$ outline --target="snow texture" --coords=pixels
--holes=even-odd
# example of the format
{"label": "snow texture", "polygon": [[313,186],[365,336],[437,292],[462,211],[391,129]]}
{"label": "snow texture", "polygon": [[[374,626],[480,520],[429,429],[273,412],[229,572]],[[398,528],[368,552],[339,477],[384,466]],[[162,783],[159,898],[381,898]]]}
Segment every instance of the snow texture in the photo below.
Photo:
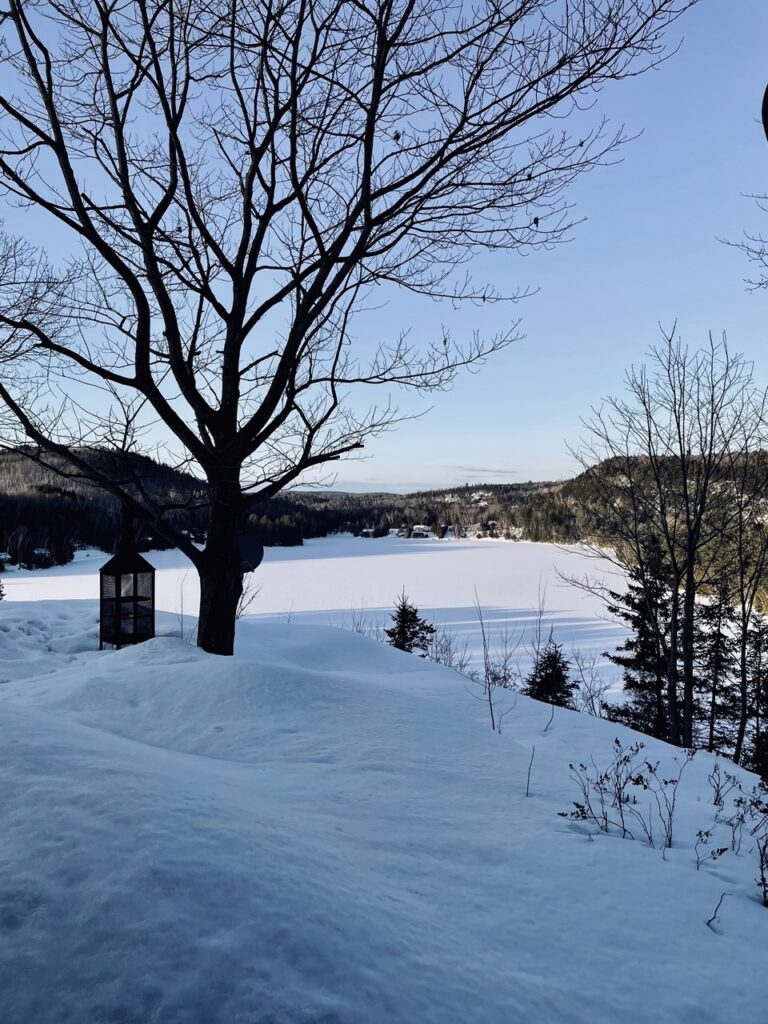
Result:
{"label": "snow texture", "polygon": [[[367,541],[337,541],[295,552],[271,552],[258,601],[274,613],[241,622],[235,659],[211,657],[171,634],[123,651],[97,652],[94,556],[57,571],[6,576],[8,599],[0,604],[0,1021],[4,1024],[544,1024],[712,1024],[765,1019],[768,912],[757,900],[756,859],[747,848],[695,870],[695,831],[711,826],[714,811],[706,779],[714,758],[697,754],[681,782],[674,847],[666,853],[558,817],[578,797],[567,763],[588,758],[607,764],[615,736],[630,741],[634,733],[560,708],[547,728],[551,708],[522,697],[510,700],[501,735],[491,732],[486,709],[471,682],[451,671],[318,621],[348,611],[347,596],[364,582],[369,605],[387,602],[404,583],[424,606],[463,615],[464,583],[481,579],[493,608],[533,616],[541,566],[579,558],[546,546],[481,544],[399,553],[396,567]],[[610,629],[579,591],[560,590],[552,614],[590,645]],[[169,604],[183,570],[171,567],[159,573],[159,592]],[[649,740],[648,751],[672,770],[677,751]],[[179,631],[176,614],[164,614],[160,632]],[[727,892],[714,929],[706,925],[722,892]],[[525,782],[535,745],[529,798]],[[289,623],[282,602],[296,604]]]}

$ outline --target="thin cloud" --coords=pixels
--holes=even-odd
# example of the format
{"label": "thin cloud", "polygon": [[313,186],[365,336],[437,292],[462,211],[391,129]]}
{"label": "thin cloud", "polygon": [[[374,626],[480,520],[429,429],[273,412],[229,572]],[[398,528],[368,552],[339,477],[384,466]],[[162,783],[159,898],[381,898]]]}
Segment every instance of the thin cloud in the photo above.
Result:
{"label": "thin cloud", "polygon": [[475,476],[506,476],[508,477],[520,475],[517,470],[504,469],[487,467],[478,467],[454,466],[448,468],[452,471],[458,473],[464,473]]}

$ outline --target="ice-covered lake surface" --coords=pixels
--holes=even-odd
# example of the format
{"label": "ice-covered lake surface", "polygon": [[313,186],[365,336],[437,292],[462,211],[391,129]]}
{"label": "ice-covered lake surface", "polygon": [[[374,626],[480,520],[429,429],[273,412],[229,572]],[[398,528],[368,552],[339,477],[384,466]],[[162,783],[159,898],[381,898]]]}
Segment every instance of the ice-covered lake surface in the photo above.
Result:
{"label": "ice-covered lake surface", "polygon": [[[402,585],[432,617],[472,630],[473,587],[496,624],[531,622],[546,584],[546,614],[564,643],[603,648],[610,635],[598,603],[578,589],[560,586],[556,569],[594,572],[598,564],[545,545],[333,540],[268,552],[254,614],[240,623],[235,658],[210,656],[178,636],[179,593],[194,606],[194,576],[173,551],[159,554],[160,637],[131,649],[98,652],[95,553],[48,573],[7,573],[7,599],[0,603],[0,1024],[730,1024],[763,1021],[768,1000],[768,913],[759,900],[756,846],[746,830],[738,850],[731,849],[731,829],[717,820],[709,777],[716,758],[700,753],[685,768],[675,801],[673,846],[662,852],[659,804],[638,784],[632,809],[652,824],[653,846],[628,808],[633,839],[567,816],[580,796],[570,764],[610,765],[617,738],[626,746],[645,739],[613,723],[502,691],[503,730],[492,732],[482,687],[449,669],[330,625],[365,603],[371,612],[387,609]],[[667,780],[681,773],[681,751],[647,738],[643,753]],[[710,846],[696,846],[701,830],[711,830]],[[758,781],[736,769],[746,791]],[[714,861],[701,850],[728,849]],[[733,791],[724,812],[736,813]]]}
{"label": "ice-covered lake surface", "polygon": [[[371,540],[342,535],[306,541],[303,547],[267,548],[262,566],[246,580],[256,592],[246,612],[247,617],[308,624],[348,626],[363,616],[370,627],[387,623],[395,600],[403,588],[425,617],[454,633],[461,644],[466,640],[477,659],[482,644],[475,599],[479,601],[491,643],[499,646],[504,635],[518,647],[522,661],[542,607],[544,627],[569,654],[574,649],[598,655],[615,648],[625,634],[622,626],[607,615],[600,599],[567,580],[589,578],[622,590],[622,579],[614,566],[582,549],[524,542],[385,538]],[[78,552],[75,562],[43,572],[12,571],[5,576],[8,599],[16,601],[44,599],[95,600],[98,590],[97,569],[108,557],[98,552]],[[185,631],[193,627],[199,596],[196,570],[178,551],[151,552],[147,557],[157,568],[157,608],[180,618],[183,612]]]}

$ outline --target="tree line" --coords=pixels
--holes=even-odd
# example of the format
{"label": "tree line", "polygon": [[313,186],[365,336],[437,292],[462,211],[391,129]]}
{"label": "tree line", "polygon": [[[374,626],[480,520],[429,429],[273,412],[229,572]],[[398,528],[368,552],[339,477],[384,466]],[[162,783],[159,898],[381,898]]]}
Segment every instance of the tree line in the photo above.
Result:
{"label": "tree line", "polygon": [[[384,537],[395,529],[407,536],[416,525],[425,525],[437,536],[480,536],[548,542],[573,542],[588,539],[590,526],[581,508],[583,485],[578,480],[562,482],[529,482],[522,484],[481,484],[402,495],[298,491],[276,496],[241,518],[239,531],[256,535],[265,546],[294,546],[313,538],[343,533]],[[15,451],[0,452],[0,551],[8,554],[12,563],[32,568],[67,563],[78,547],[94,547],[111,553],[119,533],[122,501],[98,485],[78,478],[68,479]],[[156,502],[169,506],[166,516],[174,522],[175,528],[199,543],[205,542],[207,517],[204,482],[147,457],[132,456],[130,460],[136,488],[153,490]],[[138,518],[135,529],[140,550],[162,550],[173,543],[151,524]],[[101,453],[105,464],[115,455],[107,451]]]}
{"label": "tree line", "polygon": [[[379,538],[396,529],[408,535],[415,525],[426,525],[439,537],[450,529],[453,536],[471,535],[559,542],[585,538],[584,522],[563,531],[559,523],[583,520],[570,483],[537,482],[469,485],[405,494],[359,494],[325,491],[298,491],[276,496],[241,518],[239,531],[256,535],[265,546],[293,546],[311,539],[344,532],[357,536],[366,531]],[[74,475],[62,477],[63,463],[48,469],[36,459],[35,452],[0,451],[0,551],[8,554],[12,563],[32,568],[67,563],[80,545],[112,552],[120,528],[121,500],[97,484]],[[166,518],[198,544],[206,541],[207,511],[205,482],[147,456],[124,456],[104,449],[99,454],[103,470],[124,481],[127,488],[151,493],[155,502],[167,507]],[[136,520],[136,533],[140,550],[165,549],[173,542],[143,519]]]}
{"label": "tree line", "polygon": [[[61,477],[62,466],[51,470],[21,451],[1,451],[0,456],[0,549],[11,563],[27,568],[43,568],[71,561],[78,547],[95,547],[111,554],[119,537],[122,503],[116,496],[87,480]],[[151,493],[154,500],[169,507],[166,514],[193,543],[204,544],[206,539],[207,505],[206,484],[188,474],[168,467],[147,456],[132,455],[129,460],[108,451],[90,454],[91,459],[99,456],[105,471],[123,479],[126,487]],[[325,535],[326,527],[322,517],[289,501],[277,499],[264,505],[262,515],[245,517],[240,527],[243,533],[257,535],[265,546],[302,544],[304,537]],[[137,546],[141,551],[161,550],[172,546],[172,541],[140,518],[135,524]]]}

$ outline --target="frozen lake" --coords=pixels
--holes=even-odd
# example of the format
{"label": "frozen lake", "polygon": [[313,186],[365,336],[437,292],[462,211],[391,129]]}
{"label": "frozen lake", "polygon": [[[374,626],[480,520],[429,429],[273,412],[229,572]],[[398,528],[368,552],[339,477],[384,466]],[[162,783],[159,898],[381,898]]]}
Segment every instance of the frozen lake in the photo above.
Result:
{"label": "frozen lake", "polygon": [[[480,630],[474,603],[476,592],[493,644],[506,632],[512,640],[530,638],[541,599],[545,627],[565,649],[600,654],[615,647],[624,635],[623,626],[607,617],[600,599],[563,580],[590,576],[621,590],[621,579],[609,562],[580,551],[547,544],[482,540],[363,539],[346,536],[308,540],[303,547],[267,548],[263,565],[246,579],[256,591],[246,615],[300,623],[347,626],[364,610],[369,625],[387,624],[394,601],[403,588],[425,617],[456,634],[460,643],[467,639],[474,654],[480,650]],[[97,552],[79,552],[74,563],[44,571],[10,571],[3,577],[9,601],[60,600],[95,600],[98,592],[97,572],[107,556]],[[157,569],[157,608],[184,620],[185,632],[193,628],[199,595],[196,570],[179,551],[163,551],[147,556]]]}

